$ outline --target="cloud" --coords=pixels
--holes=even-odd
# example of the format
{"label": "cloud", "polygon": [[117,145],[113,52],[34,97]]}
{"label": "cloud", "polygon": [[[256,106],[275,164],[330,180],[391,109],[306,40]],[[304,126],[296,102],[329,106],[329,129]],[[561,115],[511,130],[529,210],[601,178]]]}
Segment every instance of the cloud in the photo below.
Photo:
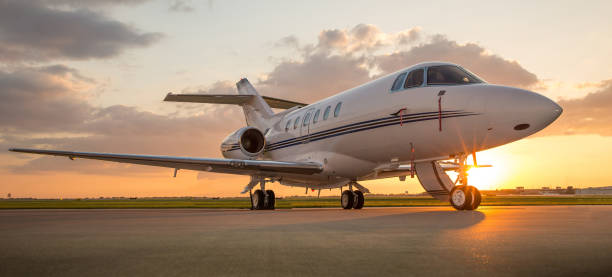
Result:
{"label": "cloud", "polygon": [[[12,147],[39,147],[82,151],[194,156],[220,157],[218,147],[223,137],[243,125],[244,118],[239,107],[199,105],[207,112],[185,116],[169,116],[156,114],[133,107],[118,105],[107,107],[95,107],[87,102],[85,90],[95,87],[97,83],[93,80],[82,75],[75,69],[60,65],[43,67],[23,68],[11,71],[0,71],[0,145],[5,149]],[[106,164],[102,165],[89,161],[68,164],[54,157],[37,157],[23,164],[12,167],[13,171],[21,173],[47,171],[76,171],[82,173],[99,173],[114,169],[121,170],[117,174],[136,174],[144,172],[155,172],[162,169],[139,167],[134,168],[119,164]],[[220,82],[209,88],[209,93],[227,92],[227,83]],[[5,151],[1,156],[14,155]]]}
{"label": "cloud", "polygon": [[187,0],[175,0],[170,3],[170,5],[169,10],[175,12],[191,12],[195,10],[195,7],[194,7],[192,2]]}
{"label": "cloud", "polygon": [[65,6],[81,8],[86,8],[103,6],[122,5],[137,5],[151,0],[90,0],[86,1],[78,0],[39,0],[38,3],[45,4],[51,6]]}
{"label": "cloud", "polygon": [[18,68],[11,71],[0,71],[0,129],[3,133],[10,132],[14,133],[56,131],[68,128],[76,123],[89,119],[90,112],[86,100],[86,95],[79,92],[91,88],[93,80],[80,75],[76,70],[60,65],[46,67],[30,68]]}
{"label": "cloud", "polygon": [[409,45],[416,42],[421,39],[421,28],[417,26],[410,29],[399,32],[396,35],[396,40],[398,44],[403,45]]}
{"label": "cloud", "polygon": [[40,2],[18,1],[1,1],[0,6],[0,62],[12,63],[25,61],[34,62],[41,62],[59,59],[69,59],[82,60],[96,58],[110,58],[118,55],[127,48],[148,46],[157,41],[163,36],[159,33],[144,33],[132,27],[89,10],[80,9],[76,10],[55,9],[44,5]]}
{"label": "cloud", "polygon": [[325,30],[320,33],[318,37],[319,42],[318,43],[318,48],[327,50],[332,49],[342,49],[346,48],[349,42],[348,35],[344,31],[336,29],[331,30]]}
{"label": "cloud", "polygon": [[324,30],[319,33],[318,39],[318,43],[314,45],[306,45],[301,49],[306,52],[311,51],[321,53],[328,53],[335,52],[344,54],[371,53],[387,46],[403,46],[411,44],[417,41],[421,38],[421,27],[416,27],[392,34],[384,33],[376,26],[369,24],[359,24],[351,29],[336,29]]}
{"label": "cloud", "polygon": [[599,88],[582,98],[576,99],[558,101],[558,104],[563,107],[564,111],[560,118],[550,126],[543,131],[540,135],[562,135],[585,134],[595,134],[605,136],[612,136],[612,110],[609,108],[612,107],[612,79],[599,82]]}
{"label": "cloud", "polygon": [[485,48],[477,44],[473,43],[460,44],[450,40],[443,36],[438,35],[433,37],[430,41],[423,43],[408,50],[387,54],[380,55],[375,58],[375,63],[383,73],[390,73],[412,64],[429,61],[443,61],[455,63],[461,65],[480,76],[491,83],[527,88],[538,84],[538,79],[536,75],[523,68],[518,62],[505,59],[497,55],[488,54]]}
{"label": "cloud", "polygon": [[312,44],[301,44],[295,36],[286,36],[275,45],[294,48],[301,54],[302,60],[286,60],[281,62],[257,84],[258,89],[271,96],[284,97],[300,101],[312,102],[364,83],[378,76],[374,73],[385,74],[425,61],[447,61],[456,63],[464,66],[492,83],[523,87],[535,86],[539,81],[536,75],[523,68],[518,62],[505,59],[497,55],[488,54],[485,48],[474,43],[460,44],[439,35],[431,36],[430,39],[405,50],[392,52],[399,47],[410,46],[423,38],[421,27],[415,27],[395,33],[385,33],[375,26],[367,24],[360,24],[350,29],[333,29],[320,31],[317,42]]}
{"label": "cloud", "polygon": [[308,55],[303,61],[286,61],[282,62],[275,67],[272,72],[268,73],[266,79],[260,81],[256,88],[266,95],[282,97],[298,101],[313,102],[347,89],[370,80],[369,71],[363,67],[366,59],[353,57],[346,55],[335,55],[329,56],[322,54]]}
{"label": "cloud", "polygon": [[292,35],[287,36],[282,38],[273,45],[276,47],[287,47],[291,48],[298,49],[300,48],[300,44],[299,40],[296,36]]}

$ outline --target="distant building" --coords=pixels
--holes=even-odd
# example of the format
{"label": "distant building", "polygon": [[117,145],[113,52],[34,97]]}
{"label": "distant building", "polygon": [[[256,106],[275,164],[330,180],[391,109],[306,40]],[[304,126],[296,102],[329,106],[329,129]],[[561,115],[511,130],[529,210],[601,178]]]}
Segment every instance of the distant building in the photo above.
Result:
{"label": "distant building", "polygon": [[569,186],[565,189],[561,187],[556,187],[556,189],[550,189],[550,187],[543,187],[540,189],[525,189],[522,185],[513,189],[501,189],[493,191],[488,191],[484,190],[480,192],[486,195],[561,195],[576,194],[576,190],[573,186]]}
{"label": "distant building", "polygon": [[7,199],[8,197],[9,199],[12,197],[11,193],[8,193],[7,195]]}
{"label": "distant building", "polygon": [[612,194],[612,186],[608,186],[606,187],[592,187],[579,189],[575,189],[576,193],[576,194],[585,195],[597,195],[608,194]]}

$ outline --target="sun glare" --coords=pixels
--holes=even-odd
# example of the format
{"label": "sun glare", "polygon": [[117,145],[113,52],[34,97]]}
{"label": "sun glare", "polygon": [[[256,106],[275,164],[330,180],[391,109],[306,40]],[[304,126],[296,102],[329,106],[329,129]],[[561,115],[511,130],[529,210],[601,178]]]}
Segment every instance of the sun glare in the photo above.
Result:
{"label": "sun glare", "polygon": [[468,176],[469,184],[478,188],[482,190],[493,190],[499,187],[501,182],[503,178],[499,165],[491,167],[473,168],[468,171]]}
{"label": "sun glare", "polygon": [[[502,187],[507,178],[507,174],[508,169],[505,161],[507,157],[501,153],[497,152],[494,150],[479,152],[477,155],[479,165],[492,165],[492,167],[471,168],[468,172],[468,180],[469,184],[483,190],[494,190]],[[450,174],[452,180],[455,180],[457,174]],[[472,164],[472,160],[470,156],[468,159],[468,164]]]}

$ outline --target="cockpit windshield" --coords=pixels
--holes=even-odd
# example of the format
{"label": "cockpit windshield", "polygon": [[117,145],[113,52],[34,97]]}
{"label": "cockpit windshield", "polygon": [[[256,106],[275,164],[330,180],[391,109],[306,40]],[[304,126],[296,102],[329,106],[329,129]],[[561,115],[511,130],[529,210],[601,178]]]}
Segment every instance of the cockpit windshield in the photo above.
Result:
{"label": "cockpit windshield", "polygon": [[427,85],[454,85],[467,84],[482,83],[483,81],[471,73],[457,66],[453,65],[441,65],[435,66],[428,67],[427,72]]}

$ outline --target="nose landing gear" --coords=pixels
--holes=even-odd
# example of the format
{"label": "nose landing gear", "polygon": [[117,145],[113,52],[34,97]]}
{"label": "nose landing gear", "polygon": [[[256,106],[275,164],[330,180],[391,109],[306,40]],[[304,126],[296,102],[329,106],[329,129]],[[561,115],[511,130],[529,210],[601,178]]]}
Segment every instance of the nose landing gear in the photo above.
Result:
{"label": "nose landing gear", "polygon": [[[476,160],[475,153],[472,153],[474,160],[474,166],[470,166],[466,165],[467,154],[459,158],[459,164],[458,175],[456,182],[461,184],[454,186],[450,193],[449,198],[451,204],[455,209],[460,210],[474,210],[478,208],[481,202],[482,197],[480,191],[476,187],[468,185],[468,177],[467,171],[472,167],[478,167]],[[482,167],[488,167],[487,165]]]}
{"label": "nose landing gear", "polygon": [[450,193],[450,202],[453,207],[458,210],[475,210],[480,205],[481,199],[481,194],[478,189],[472,186],[460,185],[453,188]]}

